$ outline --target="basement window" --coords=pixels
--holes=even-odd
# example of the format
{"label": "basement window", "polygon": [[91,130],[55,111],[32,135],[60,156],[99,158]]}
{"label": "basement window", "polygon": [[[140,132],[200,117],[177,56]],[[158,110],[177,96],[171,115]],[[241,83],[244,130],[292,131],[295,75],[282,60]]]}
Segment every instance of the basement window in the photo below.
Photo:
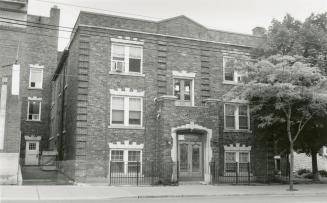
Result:
{"label": "basement window", "polygon": [[132,149],[128,150],[127,149],[124,149],[120,150],[111,150],[110,153],[110,171],[111,175],[118,174],[122,174],[129,175],[134,174],[141,173],[142,169],[142,161],[141,157],[142,155],[142,151],[140,150],[136,150]]}

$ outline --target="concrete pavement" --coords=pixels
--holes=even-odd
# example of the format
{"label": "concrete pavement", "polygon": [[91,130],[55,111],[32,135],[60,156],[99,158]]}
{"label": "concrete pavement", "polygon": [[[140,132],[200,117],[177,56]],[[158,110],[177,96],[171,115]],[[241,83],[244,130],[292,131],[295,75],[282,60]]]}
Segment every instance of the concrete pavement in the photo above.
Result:
{"label": "concrete pavement", "polygon": [[299,196],[327,194],[327,184],[307,184],[305,185],[295,185],[295,188],[299,191],[287,191],[288,187],[287,185],[276,185],[254,186],[241,186],[221,185],[217,186],[209,185],[193,185],[171,186],[134,187],[128,186],[123,187],[109,186],[86,186],[88,185],[80,186],[0,186],[0,200],[95,200],[129,198],[154,198],[177,197],[204,197],[246,195],[284,195]]}

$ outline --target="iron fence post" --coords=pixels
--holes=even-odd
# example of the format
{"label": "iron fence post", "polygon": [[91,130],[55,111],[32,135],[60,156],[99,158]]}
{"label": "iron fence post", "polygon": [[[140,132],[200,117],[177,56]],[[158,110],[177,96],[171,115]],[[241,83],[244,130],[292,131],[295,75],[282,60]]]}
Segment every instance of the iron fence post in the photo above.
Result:
{"label": "iron fence post", "polygon": [[248,173],[248,183],[250,186],[251,181],[250,172],[250,163],[249,161],[247,165]]}
{"label": "iron fence post", "polygon": [[239,165],[237,161],[236,164],[236,184],[238,184],[238,179],[239,173],[238,175],[239,169]]}
{"label": "iron fence post", "polygon": [[109,185],[111,185],[111,161],[109,161]]}
{"label": "iron fence post", "polygon": [[151,183],[153,186],[154,182],[154,163],[152,160],[151,165]]}
{"label": "iron fence post", "polygon": [[138,181],[140,180],[138,180],[139,178],[139,161],[137,161],[137,172],[136,177],[137,187],[139,183]]}

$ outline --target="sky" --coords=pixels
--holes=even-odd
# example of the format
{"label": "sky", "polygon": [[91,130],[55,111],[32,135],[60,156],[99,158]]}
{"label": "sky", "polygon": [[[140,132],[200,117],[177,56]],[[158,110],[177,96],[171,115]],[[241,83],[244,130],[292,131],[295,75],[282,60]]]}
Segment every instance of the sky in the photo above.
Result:
{"label": "sky", "polygon": [[[209,28],[247,34],[251,34],[253,28],[258,26],[268,28],[273,18],[280,20],[288,13],[297,19],[302,21],[312,13],[320,13],[327,12],[327,0],[68,0],[29,0],[29,4],[28,13],[34,15],[49,16],[50,8],[56,5],[61,9],[61,13],[60,26],[73,27],[78,16],[80,10],[131,17],[157,21],[181,15],[185,15],[199,23]],[[70,34],[66,32],[60,32],[58,49],[61,51],[67,46]]]}

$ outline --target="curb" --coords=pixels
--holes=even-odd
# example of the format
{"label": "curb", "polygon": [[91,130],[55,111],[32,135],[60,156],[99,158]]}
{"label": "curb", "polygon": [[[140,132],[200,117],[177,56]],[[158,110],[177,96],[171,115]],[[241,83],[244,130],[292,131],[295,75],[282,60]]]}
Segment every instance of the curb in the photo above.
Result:
{"label": "curb", "polygon": [[222,197],[241,196],[285,196],[294,196],[301,197],[310,196],[323,195],[327,195],[327,191],[326,193],[320,192],[322,193],[309,193],[305,194],[287,193],[281,193],[275,194],[267,193],[247,194],[242,194],[238,193],[232,194],[220,194],[200,195],[151,195],[133,196],[125,197],[111,198],[114,199],[148,199],[167,198],[190,198],[217,197]]}

